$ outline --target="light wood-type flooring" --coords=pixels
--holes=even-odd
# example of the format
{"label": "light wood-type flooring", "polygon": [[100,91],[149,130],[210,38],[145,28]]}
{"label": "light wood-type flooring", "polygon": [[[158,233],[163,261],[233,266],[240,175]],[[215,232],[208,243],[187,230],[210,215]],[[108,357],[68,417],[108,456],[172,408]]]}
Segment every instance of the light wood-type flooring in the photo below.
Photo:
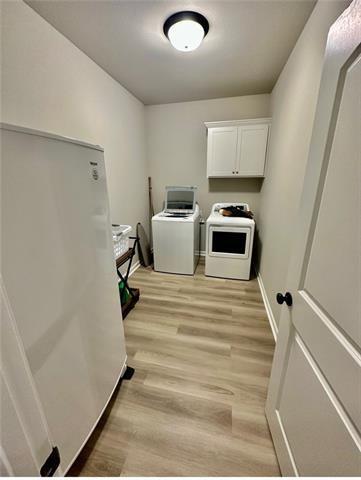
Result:
{"label": "light wood-type flooring", "polygon": [[274,349],[274,343],[256,278],[246,282],[205,277],[203,261],[193,277],[164,274],[141,268],[131,277],[131,285],[141,289],[140,301],[124,321],[129,366],[135,367],[136,373],[130,381],[124,381],[115,393],[107,410],[84,449],[71,469],[68,475],[104,476],[276,476],[280,474],[264,411],[266,395]]}

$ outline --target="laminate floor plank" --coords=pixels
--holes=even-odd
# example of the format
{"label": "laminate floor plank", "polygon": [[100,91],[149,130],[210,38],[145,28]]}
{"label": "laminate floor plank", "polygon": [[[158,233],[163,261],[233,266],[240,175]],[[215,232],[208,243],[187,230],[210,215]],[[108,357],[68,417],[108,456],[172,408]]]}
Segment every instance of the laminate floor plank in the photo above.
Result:
{"label": "laminate floor plank", "polygon": [[197,350],[215,354],[218,355],[230,355],[231,345],[217,338],[204,338],[182,334],[158,333],[157,339],[154,338],[154,331],[151,329],[142,329],[137,325],[133,325],[128,329],[131,336],[127,344],[127,347],[133,345],[139,349],[142,347],[142,349],[154,347],[158,352],[160,347],[160,340],[168,343],[163,345],[167,350],[171,349],[172,343],[177,347],[193,348]]}
{"label": "laminate floor plank", "polygon": [[[217,375],[216,369],[199,377],[199,372],[195,371],[189,371],[185,380],[184,371],[182,368],[172,368],[153,364],[151,373],[149,373],[149,364],[138,360],[133,360],[138,372],[146,373],[144,382],[152,381],[155,377],[150,375],[160,376],[164,378],[170,377],[189,382],[187,389],[188,394],[207,396],[203,394],[211,389],[213,398],[218,402],[223,402],[234,405],[236,394],[242,399],[242,406],[254,406],[258,410],[259,405],[263,410],[267,392],[267,382],[258,379],[253,376],[243,376],[243,381],[239,382],[239,375],[234,375],[230,374],[226,376]],[[206,398],[210,398],[209,394]],[[193,383],[193,388],[190,387]]]}
{"label": "laminate floor plank", "polygon": [[86,445],[70,470],[68,475],[99,476],[280,476],[279,469],[264,410],[274,349],[274,342],[256,278],[246,282],[214,278],[204,276],[204,262],[201,261],[194,276],[169,275],[140,267],[131,278],[130,285],[140,289],[140,300],[124,321],[128,364],[136,369],[131,381],[124,381],[116,391],[106,411]]}

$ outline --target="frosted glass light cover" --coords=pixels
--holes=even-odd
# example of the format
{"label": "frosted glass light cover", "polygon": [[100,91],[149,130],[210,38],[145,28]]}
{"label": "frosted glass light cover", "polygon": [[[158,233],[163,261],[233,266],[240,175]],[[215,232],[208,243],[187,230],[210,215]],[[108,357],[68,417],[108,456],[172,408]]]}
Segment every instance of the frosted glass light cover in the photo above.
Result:
{"label": "frosted glass light cover", "polygon": [[202,26],[198,23],[192,20],[183,20],[178,22],[171,26],[168,32],[168,37],[173,47],[180,51],[186,52],[194,50],[198,48],[202,41],[204,37],[204,30]]}

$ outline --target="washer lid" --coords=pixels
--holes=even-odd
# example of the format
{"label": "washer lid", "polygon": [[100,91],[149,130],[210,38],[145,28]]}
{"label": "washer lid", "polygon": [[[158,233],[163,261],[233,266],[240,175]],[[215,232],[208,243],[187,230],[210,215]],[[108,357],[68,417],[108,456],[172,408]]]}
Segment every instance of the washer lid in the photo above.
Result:
{"label": "washer lid", "polygon": [[177,222],[181,223],[194,222],[199,216],[200,215],[199,208],[198,204],[196,204],[194,213],[182,216],[172,214],[164,210],[161,212],[157,214],[152,217],[152,222],[155,221],[160,221]]}

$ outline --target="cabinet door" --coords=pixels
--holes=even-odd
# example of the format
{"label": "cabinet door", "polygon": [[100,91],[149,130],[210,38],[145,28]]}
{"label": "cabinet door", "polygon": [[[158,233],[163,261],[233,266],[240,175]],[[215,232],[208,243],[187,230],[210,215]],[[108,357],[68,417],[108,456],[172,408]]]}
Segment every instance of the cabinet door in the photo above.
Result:
{"label": "cabinet door", "polygon": [[207,170],[207,177],[227,177],[235,175],[237,160],[237,147],[238,127],[234,127],[220,127],[210,128],[208,131]]}
{"label": "cabinet door", "polygon": [[238,136],[238,159],[236,171],[236,176],[263,176],[264,174],[267,144],[269,125],[265,124],[259,124],[255,125],[248,125],[239,127]]}

